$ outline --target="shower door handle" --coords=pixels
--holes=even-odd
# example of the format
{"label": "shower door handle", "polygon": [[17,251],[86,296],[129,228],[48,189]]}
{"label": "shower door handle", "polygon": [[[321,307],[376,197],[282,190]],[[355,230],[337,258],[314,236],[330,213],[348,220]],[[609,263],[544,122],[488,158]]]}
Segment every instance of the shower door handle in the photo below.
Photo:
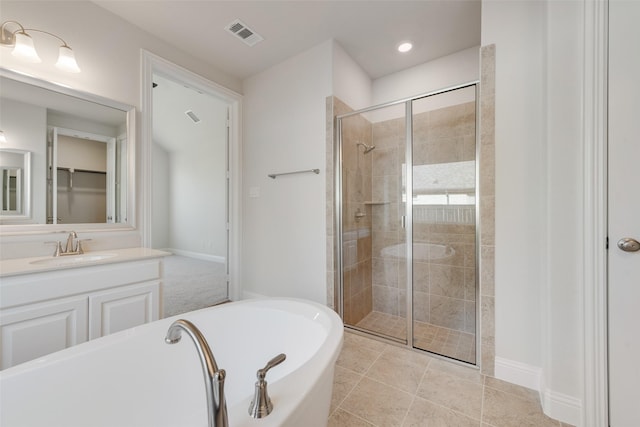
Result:
{"label": "shower door handle", "polygon": [[406,229],[406,215],[402,215],[401,218],[401,227],[404,229]]}

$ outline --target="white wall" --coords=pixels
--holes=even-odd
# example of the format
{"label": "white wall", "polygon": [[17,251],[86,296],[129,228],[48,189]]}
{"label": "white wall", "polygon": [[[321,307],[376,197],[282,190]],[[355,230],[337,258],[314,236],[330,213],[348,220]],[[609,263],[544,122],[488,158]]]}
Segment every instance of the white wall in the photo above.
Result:
{"label": "white wall", "polygon": [[[47,122],[46,109],[44,108],[11,100],[3,99],[0,102],[0,128],[4,131],[7,142],[2,144],[2,148],[27,150],[31,152],[31,181],[32,191],[31,198],[33,223],[46,223],[46,142]],[[1,257],[8,254],[3,249]]]}
{"label": "white wall", "polygon": [[545,115],[543,110],[545,89],[545,55],[546,6],[544,2],[490,2],[483,2],[482,19],[482,45],[496,44],[495,140],[496,160],[496,268],[495,272],[496,300],[496,356],[540,367],[542,362],[541,339],[541,287],[543,282],[546,240],[545,220],[546,216],[546,172]]}
{"label": "white wall", "polygon": [[154,144],[152,152],[152,179],[153,183],[152,190],[152,207],[151,211],[152,221],[152,234],[153,238],[152,247],[158,249],[170,248],[170,239],[169,235],[170,225],[170,208],[169,208],[171,197],[171,172],[169,158],[169,153],[157,144]]}
{"label": "white wall", "polygon": [[226,114],[227,106],[218,100],[210,102],[205,116],[201,115],[202,121],[193,127],[199,131],[183,137],[193,139],[189,149],[169,153],[170,165],[170,219],[170,247],[184,251],[226,259],[227,246],[226,229]]}
{"label": "white wall", "polygon": [[[326,299],[326,254],[325,151],[325,98],[332,94],[332,41],[327,41],[244,81],[244,122],[243,171],[243,257],[242,275],[244,291],[248,294],[299,297],[324,303]],[[274,179],[268,178],[267,174],[304,170],[320,167],[321,175],[307,174],[285,176]]]}
{"label": "white wall", "polygon": [[335,40],[333,43],[333,64],[332,77],[333,95],[337,97],[353,109],[356,110],[368,107],[372,105],[372,80],[364,71],[344,50]]}
{"label": "white wall", "polygon": [[[583,379],[581,308],[582,296],[578,277],[580,269],[582,216],[581,181],[581,114],[583,67],[583,6],[582,2],[484,1],[482,9],[482,45],[496,44],[496,109],[495,113],[496,151],[496,251],[495,259],[496,339],[497,364],[506,361],[540,373],[538,380],[546,414],[572,424],[579,424]],[[496,376],[513,381],[519,373],[496,365]]]}
{"label": "white wall", "polygon": [[473,47],[453,54],[382,77],[373,81],[373,93],[372,100],[374,105],[380,104],[410,97],[479,79],[479,47]]}

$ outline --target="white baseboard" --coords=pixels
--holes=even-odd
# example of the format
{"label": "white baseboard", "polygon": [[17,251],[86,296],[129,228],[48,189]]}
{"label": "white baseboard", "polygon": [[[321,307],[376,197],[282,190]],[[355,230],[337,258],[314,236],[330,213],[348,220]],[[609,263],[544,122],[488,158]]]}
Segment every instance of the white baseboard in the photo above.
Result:
{"label": "white baseboard", "polygon": [[502,358],[495,356],[495,377],[502,380],[528,388],[538,391],[540,390],[542,372],[542,368],[507,359]]}
{"label": "white baseboard", "polygon": [[582,403],[580,399],[571,396],[545,389],[541,399],[543,408],[546,415],[550,417],[575,426],[580,426],[581,424]]}
{"label": "white baseboard", "polygon": [[219,256],[200,253],[196,252],[188,251],[172,248],[167,248],[163,251],[167,251],[177,255],[203,260],[213,262],[221,263],[225,263],[226,261],[225,257]]}
{"label": "white baseboard", "polygon": [[544,385],[542,368],[507,359],[495,357],[495,377],[501,380],[538,391],[544,413],[550,417],[575,426],[581,426],[582,403],[580,399],[551,390]]}

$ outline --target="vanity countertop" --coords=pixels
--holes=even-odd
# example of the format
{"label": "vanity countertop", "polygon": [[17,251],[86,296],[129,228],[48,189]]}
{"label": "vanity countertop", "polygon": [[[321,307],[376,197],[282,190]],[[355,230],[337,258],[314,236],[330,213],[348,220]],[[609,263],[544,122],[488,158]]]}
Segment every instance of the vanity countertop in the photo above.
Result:
{"label": "vanity countertop", "polygon": [[5,277],[59,270],[92,266],[140,260],[167,256],[172,254],[168,252],[147,248],[138,247],[132,248],[118,249],[90,252],[80,255],[73,255],[54,257],[53,256],[12,259],[0,261],[0,278]]}

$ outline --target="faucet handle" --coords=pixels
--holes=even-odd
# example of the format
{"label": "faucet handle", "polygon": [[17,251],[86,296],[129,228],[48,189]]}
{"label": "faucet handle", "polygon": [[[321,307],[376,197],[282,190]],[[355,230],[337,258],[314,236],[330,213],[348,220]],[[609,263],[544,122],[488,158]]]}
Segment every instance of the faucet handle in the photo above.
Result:
{"label": "faucet handle", "polygon": [[281,353],[273,358],[268,362],[267,363],[264,368],[258,370],[257,372],[257,376],[258,380],[263,381],[264,381],[267,371],[285,361],[286,357],[285,353]]}
{"label": "faucet handle", "polygon": [[77,252],[80,254],[84,254],[84,250],[83,243],[89,241],[93,240],[89,238],[90,239],[82,239],[77,241]]}
{"label": "faucet handle", "polygon": [[273,409],[273,405],[267,391],[267,382],[265,381],[265,377],[268,370],[280,364],[286,359],[286,355],[282,353],[273,358],[266,364],[264,368],[257,370],[257,376],[258,380],[255,384],[255,390],[254,397],[249,406],[249,415],[255,418],[263,418],[270,414]]}
{"label": "faucet handle", "polygon": [[61,256],[59,255],[63,252],[62,249],[62,245],[60,241],[46,241],[45,244],[55,244],[56,246],[56,248],[53,255],[54,257]]}

